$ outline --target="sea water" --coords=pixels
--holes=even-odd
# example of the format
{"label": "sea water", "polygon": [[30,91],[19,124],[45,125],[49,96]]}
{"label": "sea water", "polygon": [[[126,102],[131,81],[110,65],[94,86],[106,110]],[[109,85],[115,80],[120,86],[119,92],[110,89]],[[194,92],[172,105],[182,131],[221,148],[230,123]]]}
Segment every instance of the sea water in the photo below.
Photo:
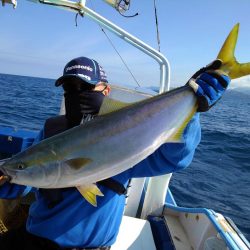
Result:
{"label": "sea water", "polygon": [[[203,207],[210,208],[231,218],[246,237],[250,240],[250,115],[250,89],[239,89],[228,90],[221,101],[213,108],[208,112],[201,114],[202,138],[201,142],[197,149],[191,166],[177,173],[174,173],[170,183],[170,187],[179,206],[194,207]],[[62,95],[62,88],[58,88],[54,86],[54,80],[48,79],[29,77],[0,74],[0,126],[10,126],[15,128],[33,130],[40,130],[45,120],[50,117],[59,113]]]}
{"label": "sea water", "polygon": [[228,90],[220,101],[212,109],[205,113],[201,114],[202,140],[196,151],[192,164],[187,168],[173,175],[170,186],[178,205],[189,207],[208,207],[231,218],[246,237],[250,240],[250,88],[240,89]]}

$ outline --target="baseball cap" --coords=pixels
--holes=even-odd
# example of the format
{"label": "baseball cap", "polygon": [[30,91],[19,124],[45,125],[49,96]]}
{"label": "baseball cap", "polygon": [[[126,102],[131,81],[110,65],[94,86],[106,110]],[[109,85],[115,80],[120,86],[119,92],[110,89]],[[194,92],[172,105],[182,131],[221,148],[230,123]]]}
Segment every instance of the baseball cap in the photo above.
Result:
{"label": "baseball cap", "polygon": [[65,67],[63,72],[63,76],[62,76],[56,80],[55,85],[55,86],[59,86],[62,84],[66,81],[70,79],[76,78],[83,81],[83,83],[87,83],[94,86],[95,85],[99,82],[108,82],[105,71],[103,69],[99,64],[98,62],[92,59],[90,59],[86,57],[79,57],[74,59],[67,63]]}

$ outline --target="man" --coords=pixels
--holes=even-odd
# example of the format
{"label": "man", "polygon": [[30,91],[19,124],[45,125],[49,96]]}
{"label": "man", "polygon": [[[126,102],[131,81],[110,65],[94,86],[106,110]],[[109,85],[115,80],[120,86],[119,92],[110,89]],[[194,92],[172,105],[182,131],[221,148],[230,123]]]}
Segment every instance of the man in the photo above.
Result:
{"label": "man", "polygon": [[[31,191],[35,192],[36,198],[29,211],[26,227],[6,234],[0,238],[1,250],[12,249],[33,249],[108,249],[116,240],[124,209],[125,199],[125,193],[128,183],[131,178],[156,176],[177,171],[186,167],[191,163],[195,150],[200,141],[200,132],[199,113],[197,113],[188,124],[183,134],[183,143],[167,143],[163,145],[151,155],[135,166],[118,175],[112,177],[97,184],[104,196],[98,198],[98,206],[94,207],[83,198],[76,188],[69,188],[48,190],[32,188],[8,183],[4,183],[0,189],[0,198],[13,198],[24,195]],[[42,140],[94,118],[98,113],[104,97],[111,91],[104,70],[96,61],[85,57],[79,57],[71,61],[65,66],[63,76],[56,81],[56,86],[63,85],[64,93],[66,114],[48,119],[37,140]],[[215,69],[219,68],[221,62],[217,61],[211,65],[199,71],[192,77],[196,80],[189,81],[198,96],[199,111],[205,111],[215,104],[225,90],[230,81],[228,77],[217,73]]]}

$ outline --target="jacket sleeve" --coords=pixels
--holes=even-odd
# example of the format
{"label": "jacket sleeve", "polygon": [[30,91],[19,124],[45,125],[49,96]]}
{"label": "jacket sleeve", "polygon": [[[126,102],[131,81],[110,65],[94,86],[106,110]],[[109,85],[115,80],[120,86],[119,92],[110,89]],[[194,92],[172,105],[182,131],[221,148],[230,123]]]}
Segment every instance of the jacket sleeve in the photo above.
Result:
{"label": "jacket sleeve", "polygon": [[13,199],[24,196],[29,193],[32,189],[32,187],[19,185],[18,184],[4,183],[0,188],[0,198],[5,199]]}
{"label": "jacket sleeve", "polygon": [[199,113],[196,113],[185,129],[183,135],[183,141],[180,143],[165,143],[157,150],[152,154],[129,170],[128,169],[130,178],[139,177],[148,177],[161,175],[178,171],[185,168],[191,164],[194,154],[195,150],[200,142],[201,136],[201,131],[199,117]]}
{"label": "jacket sleeve", "polygon": [[[5,199],[14,199],[18,197],[21,197],[26,195],[30,192],[35,190],[36,189],[29,186],[25,186],[16,184],[12,184],[8,182],[7,182],[1,186],[0,187],[0,198]],[[33,143],[34,145],[43,139],[43,130],[41,130],[38,135],[35,139]],[[0,174],[1,176],[1,171]]]}

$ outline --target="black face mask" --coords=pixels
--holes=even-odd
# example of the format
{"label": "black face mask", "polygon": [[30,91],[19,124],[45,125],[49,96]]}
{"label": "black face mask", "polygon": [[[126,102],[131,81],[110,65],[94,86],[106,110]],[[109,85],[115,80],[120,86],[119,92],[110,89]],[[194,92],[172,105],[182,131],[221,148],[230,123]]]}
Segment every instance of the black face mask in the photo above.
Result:
{"label": "black face mask", "polygon": [[72,91],[64,93],[65,101],[66,117],[68,121],[69,125],[69,128],[76,126],[80,124],[83,117],[84,116],[89,115],[93,116],[98,114],[99,111],[105,96],[104,95],[101,91],[96,91],[87,90],[83,91]]}
{"label": "black face mask", "polygon": [[97,115],[98,114],[103,101],[105,96],[104,95],[102,92],[103,91],[84,91],[79,94],[80,99],[80,108],[82,113],[85,114]]}

